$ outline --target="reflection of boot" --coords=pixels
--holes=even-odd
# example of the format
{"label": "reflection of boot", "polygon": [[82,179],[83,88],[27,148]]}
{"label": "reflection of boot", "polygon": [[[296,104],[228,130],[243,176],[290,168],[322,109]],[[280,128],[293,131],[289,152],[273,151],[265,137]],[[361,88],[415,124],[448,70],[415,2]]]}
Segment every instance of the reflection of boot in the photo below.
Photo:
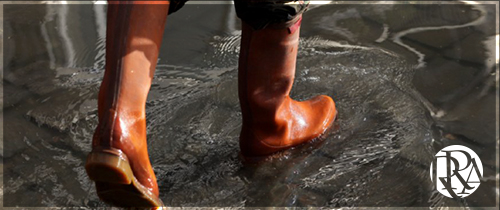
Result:
{"label": "reflection of boot", "polygon": [[294,79],[299,36],[300,18],[297,23],[288,28],[281,29],[270,27],[256,31],[243,22],[241,47],[239,61],[239,96],[243,119],[242,130],[240,136],[240,147],[243,156],[248,157],[264,156],[311,140],[322,134],[334,121],[336,114],[336,110],[334,102],[330,97],[322,95],[303,102],[294,101],[289,95]]}
{"label": "reflection of boot", "polygon": [[132,207],[147,207],[162,206],[162,202],[158,197],[159,193],[156,179],[148,155],[146,137],[145,105],[155,68],[168,10],[168,1],[160,5],[148,5],[146,1],[141,4],[108,4],[108,22],[106,44],[106,70],[99,94],[98,107],[99,123],[93,138],[92,151],[89,155],[85,166],[88,176],[95,182],[98,195],[103,201],[119,206]]}

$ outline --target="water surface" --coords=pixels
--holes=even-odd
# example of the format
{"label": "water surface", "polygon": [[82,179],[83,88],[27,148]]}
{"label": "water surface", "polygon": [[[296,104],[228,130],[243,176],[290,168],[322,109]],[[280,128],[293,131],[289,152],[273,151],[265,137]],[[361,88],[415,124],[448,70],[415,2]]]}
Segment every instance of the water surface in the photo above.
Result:
{"label": "water surface", "polygon": [[[319,94],[325,94],[334,98],[339,113],[333,129],[316,141],[284,152],[278,157],[258,165],[243,165],[238,157],[238,135],[242,124],[237,94],[237,64],[241,28],[232,5],[187,5],[177,13],[169,17],[157,69],[147,104],[148,143],[150,155],[159,184],[161,197],[167,206],[245,207],[258,206],[375,207],[398,206],[430,207],[453,206],[463,207],[494,206],[498,191],[495,184],[498,180],[496,126],[496,94],[497,88],[495,64],[495,5],[453,4],[337,4],[313,5],[303,18],[296,76],[292,97],[298,100],[305,100]],[[86,175],[83,166],[90,147],[93,130],[97,124],[97,94],[104,67],[105,5],[53,5],[4,5],[3,26],[4,65],[3,70],[3,196],[3,206],[74,206],[97,207],[106,205],[98,200],[93,184]],[[435,153],[445,146],[454,144],[467,145],[479,155],[484,165],[483,183],[473,195],[461,200],[449,199],[436,192],[429,176],[429,167]]]}

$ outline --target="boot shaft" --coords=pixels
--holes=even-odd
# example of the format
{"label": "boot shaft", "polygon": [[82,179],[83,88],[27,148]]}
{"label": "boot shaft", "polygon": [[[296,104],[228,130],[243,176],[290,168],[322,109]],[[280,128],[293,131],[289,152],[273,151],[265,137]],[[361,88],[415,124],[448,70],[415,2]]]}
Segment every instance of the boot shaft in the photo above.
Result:
{"label": "boot shaft", "polygon": [[[269,116],[274,116],[270,118],[275,120],[279,117],[277,111],[288,97],[292,87],[295,75],[297,51],[298,51],[300,18],[296,23],[290,27],[270,27],[263,29],[255,30],[250,26],[243,22],[242,27],[242,36],[238,69],[239,67],[239,94],[240,104],[243,116],[243,124],[254,123],[265,123],[269,120]],[[250,112],[259,112],[259,115],[250,115]],[[260,116],[265,116],[261,120]]]}

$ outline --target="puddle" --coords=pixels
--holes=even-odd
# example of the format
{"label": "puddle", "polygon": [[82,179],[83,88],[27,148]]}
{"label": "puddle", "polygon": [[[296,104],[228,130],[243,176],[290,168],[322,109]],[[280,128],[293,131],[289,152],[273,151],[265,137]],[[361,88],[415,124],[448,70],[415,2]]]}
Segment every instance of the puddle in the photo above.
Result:
{"label": "puddle", "polygon": [[[242,123],[237,94],[237,67],[240,27],[231,5],[197,5],[193,4],[168,17],[167,28],[155,76],[147,104],[148,143],[150,156],[159,182],[161,198],[167,206],[248,207],[278,206],[355,207],[397,207],[406,206],[429,207],[454,206],[463,207],[494,206],[498,195],[496,159],[496,85],[492,41],[495,36],[495,5],[443,4],[347,4],[314,5],[303,19],[296,77],[292,97],[298,100],[305,100],[319,94],[333,96],[339,113],[332,132],[316,141],[284,152],[279,157],[259,165],[243,165],[238,158],[238,136]],[[97,121],[97,95],[104,64],[105,9],[103,5],[4,5],[3,133],[3,206],[106,206],[97,198],[93,184],[86,176],[83,166]],[[484,179],[479,189],[466,199],[455,201],[436,193],[429,177],[429,167],[435,153],[446,145],[463,144],[478,153],[484,165]]]}

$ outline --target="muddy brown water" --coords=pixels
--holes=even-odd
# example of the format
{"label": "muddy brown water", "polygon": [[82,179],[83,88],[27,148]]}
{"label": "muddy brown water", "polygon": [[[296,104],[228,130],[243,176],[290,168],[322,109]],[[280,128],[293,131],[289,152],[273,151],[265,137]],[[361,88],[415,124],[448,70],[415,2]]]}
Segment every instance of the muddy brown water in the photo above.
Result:
{"label": "muddy brown water", "polygon": [[[258,165],[243,165],[238,157],[238,139],[241,115],[237,95],[237,62],[241,29],[232,4],[190,4],[168,18],[157,69],[147,104],[148,143],[150,156],[159,183],[161,198],[167,206],[210,207],[307,207],[436,207],[453,206],[462,207],[495,206],[498,190],[496,110],[497,85],[495,64],[496,4],[402,4],[344,4],[313,5],[303,18],[296,76],[292,97],[298,100],[304,100],[319,94],[331,95],[337,103],[339,114],[333,129],[321,139],[285,152],[279,157]],[[3,14],[3,108],[2,193],[4,206],[39,207],[102,207],[107,205],[97,199],[93,184],[86,175],[83,166],[97,121],[96,98],[104,67],[105,5],[27,5],[5,4]],[[478,190],[468,198],[456,200],[445,197],[437,192],[429,176],[429,167],[435,153],[446,146],[454,144],[464,145],[476,151],[484,165],[484,176]]]}

